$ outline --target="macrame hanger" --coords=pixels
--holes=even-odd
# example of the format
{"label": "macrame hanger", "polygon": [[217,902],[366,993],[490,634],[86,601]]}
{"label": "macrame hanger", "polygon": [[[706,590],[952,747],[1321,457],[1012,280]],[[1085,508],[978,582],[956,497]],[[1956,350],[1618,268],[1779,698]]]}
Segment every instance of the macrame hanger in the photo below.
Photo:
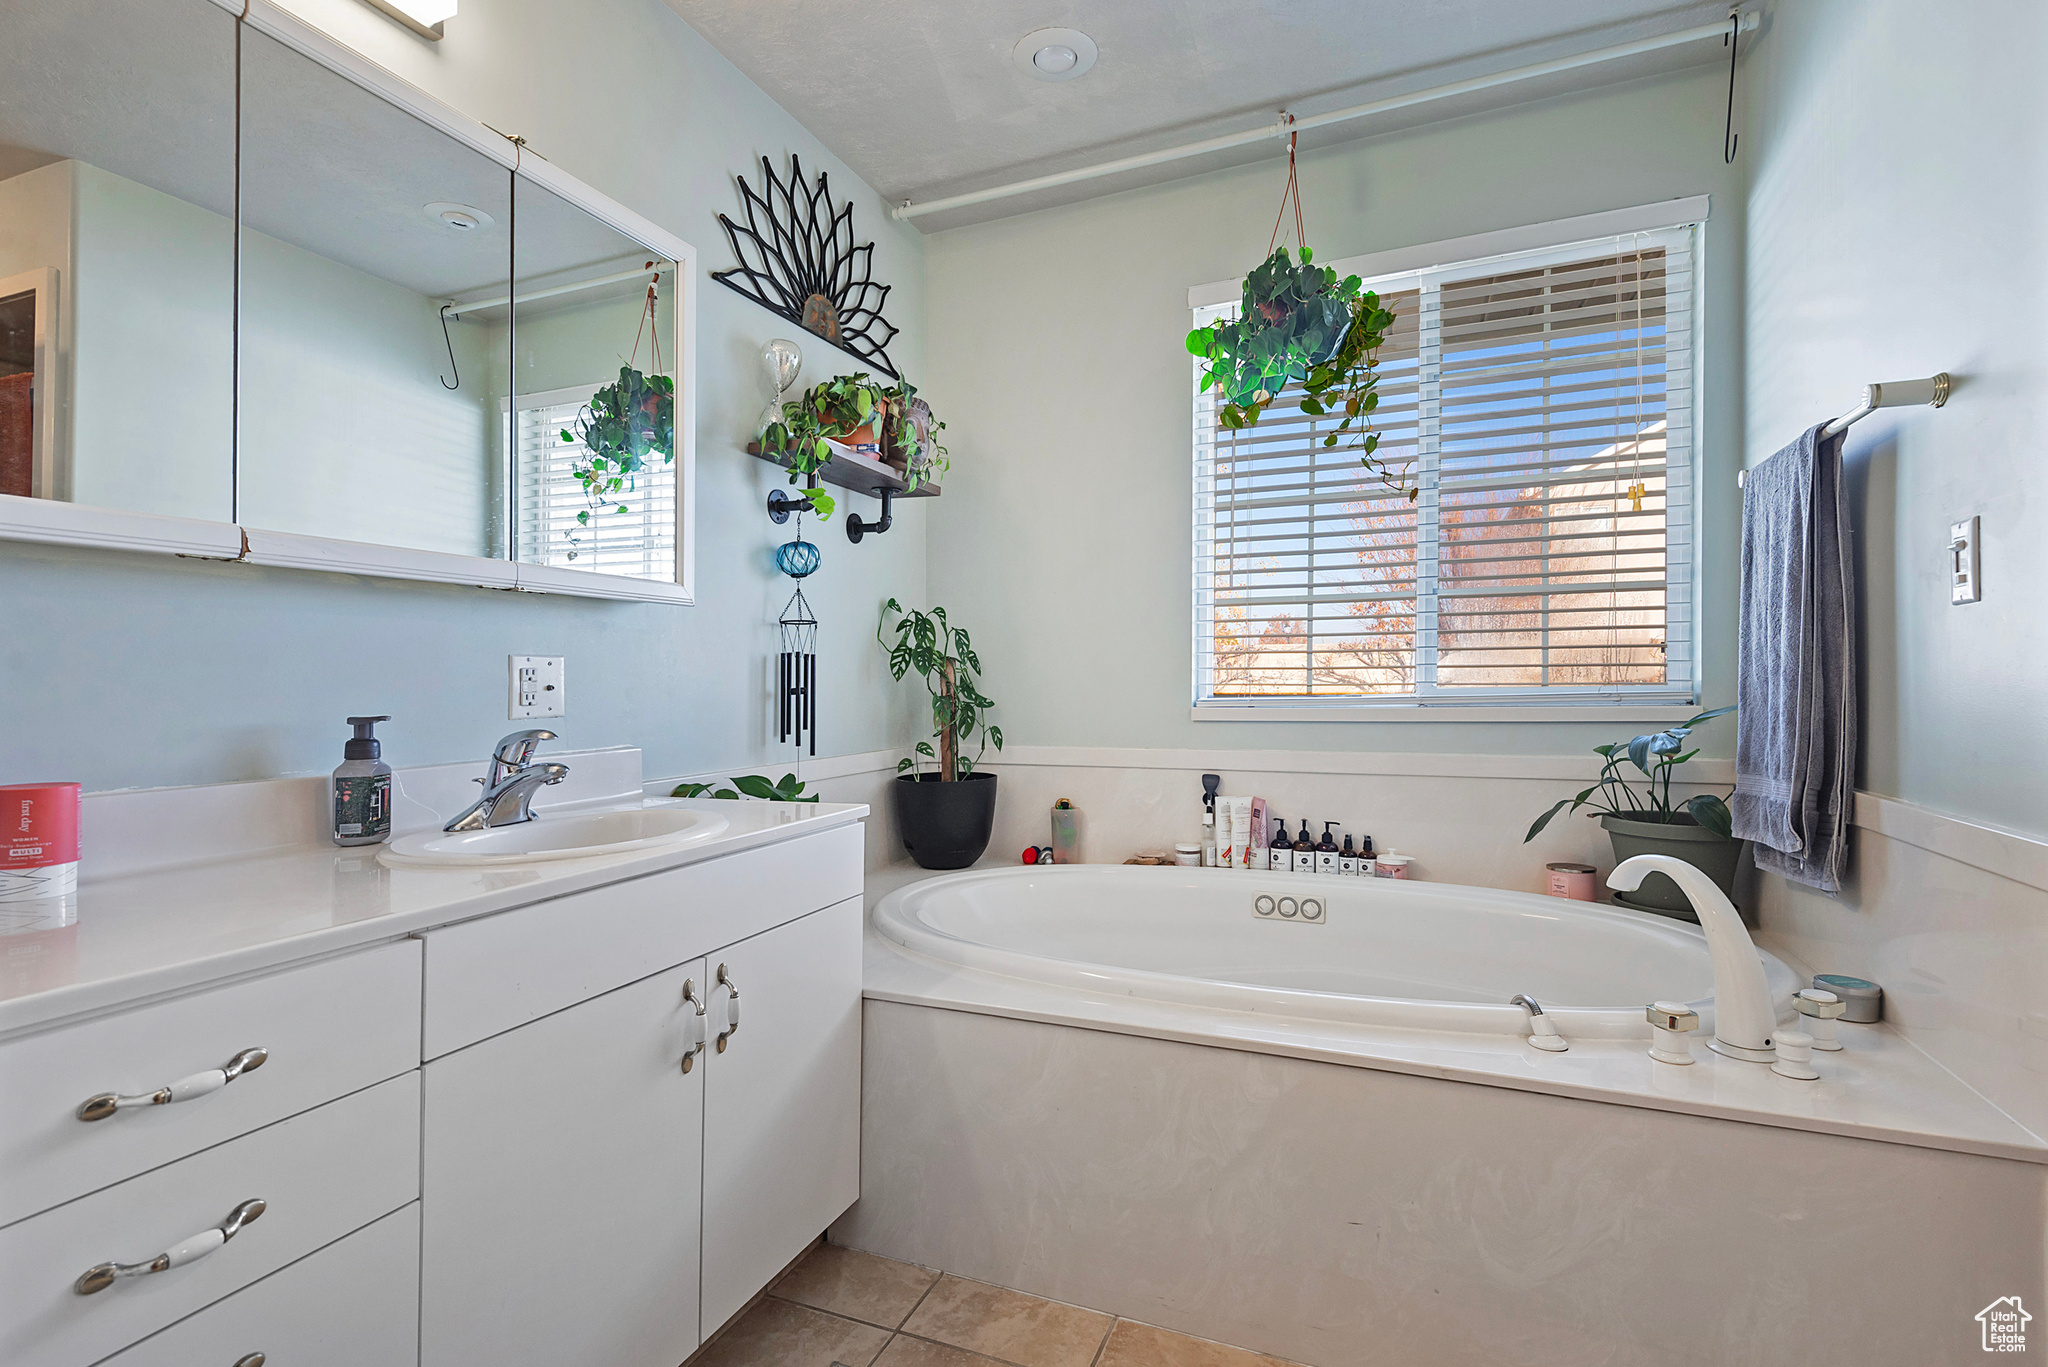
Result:
{"label": "macrame hanger", "polygon": [[[1269,244],[1269,257],[1278,243],[1281,229],[1291,205],[1298,251],[1306,251],[1305,231],[1299,195],[1296,155],[1297,133],[1290,130],[1288,137],[1288,176],[1283,191],[1281,206]],[[1292,114],[1282,114],[1283,123],[1291,128],[1295,121]]]}
{"label": "macrame hanger", "polygon": [[[661,275],[656,270],[648,287],[636,332],[636,337],[629,365],[637,363],[637,355],[642,336],[649,334],[649,323],[653,323],[652,332],[653,365],[655,374],[664,373],[659,343],[659,328],[657,310],[658,286]],[[643,269],[653,269],[655,262],[649,261],[644,264]]]}

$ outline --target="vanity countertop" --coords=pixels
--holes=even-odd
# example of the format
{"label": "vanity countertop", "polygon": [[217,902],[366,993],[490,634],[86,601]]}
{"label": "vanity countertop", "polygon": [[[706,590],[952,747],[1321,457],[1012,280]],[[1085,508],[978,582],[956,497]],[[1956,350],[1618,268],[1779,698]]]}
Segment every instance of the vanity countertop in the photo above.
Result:
{"label": "vanity countertop", "polygon": [[[728,822],[724,831],[699,843],[643,852],[487,867],[389,868],[377,860],[378,846],[342,848],[317,837],[325,779],[291,779],[86,797],[83,834],[84,874],[75,899],[0,905],[0,1036],[505,910],[860,822],[869,814],[866,805],[641,798],[638,751],[605,751],[563,756],[586,776],[541,814],[653,803],[713,811]],[[471,766],[441,766],[397,775],[394,833],[419,828],[474,794]],[[180,833],[174,843],[163,832],[167,812]]]}

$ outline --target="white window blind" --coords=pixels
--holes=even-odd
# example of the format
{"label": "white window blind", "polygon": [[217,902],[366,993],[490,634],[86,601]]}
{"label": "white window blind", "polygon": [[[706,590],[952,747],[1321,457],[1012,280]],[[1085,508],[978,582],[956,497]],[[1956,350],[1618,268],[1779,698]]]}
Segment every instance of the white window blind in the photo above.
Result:
{"label": "white window blind", "polygon": [[600,384],[518,396],[516,409],[501,401],[510,410],[508,439],[515,452],[516,483],[513,516],[518,561],[666,581],[677,578],[675,469],[673,463],[655,465],[638,473],[628,488],[605,495],[608,501],[593,505],[573,471],[584,448],[581,442],[563,442],[561,432],[577,430],[577,419]]}
{"label": "white window blind", "polygon": [[[1354,448],[1321,445],[1336,420],[1300,414],[1298,392],[1285,393],[1251,429],[1219,429],[1214,391],[1197,391],[1195,422],[1195,706],[1680,702],[1694,697],[1693,558],[1694,228],[1682,226],[1368,279],[1397,318],[1380,355],[1379,453],[1420,494],[1411,502],[1364,469]],[[1235,315],[1235,303],[1196,309],[1196,325]]]}

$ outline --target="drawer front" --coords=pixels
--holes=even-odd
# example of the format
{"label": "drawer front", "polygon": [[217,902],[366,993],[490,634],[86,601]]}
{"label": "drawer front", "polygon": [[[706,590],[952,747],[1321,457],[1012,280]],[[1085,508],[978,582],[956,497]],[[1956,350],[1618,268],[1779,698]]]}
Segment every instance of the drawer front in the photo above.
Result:
{"label": "drawer front", "polygon": [[[0,1225],[4,1225],[418,1067],[421,945],[404,941],[12,1040],[0,1051]],[[77,1118],[81,1103],[101,1092],[144,1095],[223,1064],[252,1047],[269,1051],[265,1062],[211,1093],[162,1105],[144,1105],[89,1122]]]}
{"label": "drawer front", "polygon": [[425,1058],[432,1059],[853,896],[862,891],[862,830],[855,825],[565,897],[426,934]]}
{"label": "drawer front", "polygon": [[[416,1071],[256,1131],[0,1230],[0,1361],[11,1367],[77,1367],[115,1352],[418,1198],[420,1086]],[[265,1211],[212,1253],[171,1269],[117,1281],[95,1294],[79,1295],[73,1287],[82,1273],[103,1262],[142,1263],[214,1226],[252,1198],[267,1202]]]}
{"label": "drawer front", "polygon": [[415,1202],[116,1355],[105,1367],[227,1367],[262,1352],[267,1367],[413,1367],[417,1360],[419,1206]]}

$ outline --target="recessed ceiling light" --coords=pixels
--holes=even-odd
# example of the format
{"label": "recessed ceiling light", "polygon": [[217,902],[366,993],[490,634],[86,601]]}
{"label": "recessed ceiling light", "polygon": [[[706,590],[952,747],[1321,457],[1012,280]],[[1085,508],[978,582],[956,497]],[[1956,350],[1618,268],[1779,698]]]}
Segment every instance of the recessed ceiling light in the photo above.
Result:
{"label": "recessed ceiling light", "polygon": [[495,220],[490,214],[474,206],[453,202],[434,202],[423,206],[423,211],[428,218],[451,230],[462,232],[470,232],[493,227]]}
{"label": "recessed ceiling light", "polygon": [[1013,48],[1013,63],[1026,74],[1041,81],[1065,81],[1081,76],[1093,68],[1098,54],[1096,43],[1084,33],[1071,28],[1046,28],[1027,34]]}

